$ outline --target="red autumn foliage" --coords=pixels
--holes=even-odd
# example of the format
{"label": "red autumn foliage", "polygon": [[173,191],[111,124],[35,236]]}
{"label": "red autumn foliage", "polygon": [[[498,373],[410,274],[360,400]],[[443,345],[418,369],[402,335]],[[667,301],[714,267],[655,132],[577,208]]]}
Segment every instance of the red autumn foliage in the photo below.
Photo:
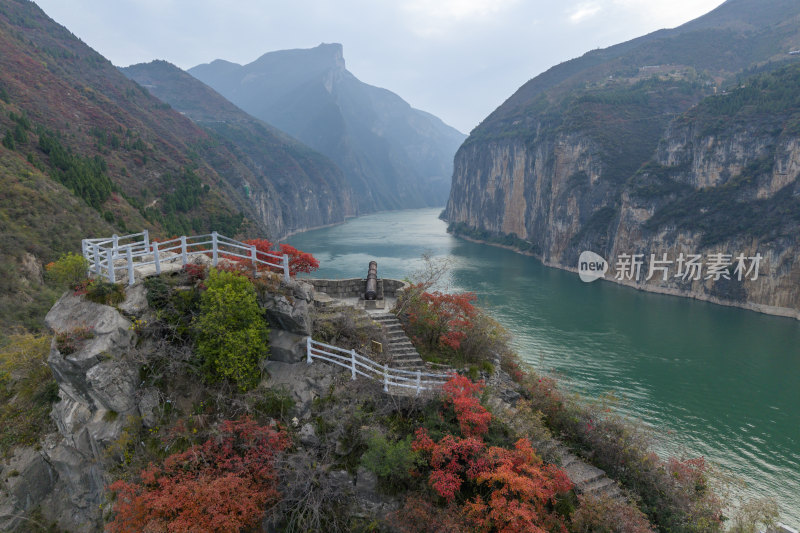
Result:
{"label": "red autumn foliage", "polygon": [[482,381],[474,383],[464,376],[456,375],[442,387],[445,394],[445,405],[452,405],[459,423],[462,435],[480,437],[488,433],[488,426],[491,420],[491,415],[480,403],[476,396],[480,394],[484,386]]}
{"label": "red autumn foliage", "polygon": [[[426,459],[430,468],[428,484],[447,503],[444,510],[411,498],[397,515],[402,520],[406,531],[413,531],[413,524],[424,522],[425,516],[437,521],[441,515],[452,515],[460,497],[467,500],[460,507],[459,515],[469,524],[469,529],[476,531],[512,533],[566,531],[563,518],[552,510],[558,496],[573,488],[564,471],[553,465],[544,465],[527,439],[519,439],[511,449],[487,445],[482,438],[487,434],[492,415],[478,402],[477,396],[483,388],[483,383],[474,383],[462,376],[454,376],[444,387],[446,405],[453,407],[461,432],[461,436],[445,435],[436,443],[424,428],[418,429],[412,448]],[[440,532],[451,531],[437,525],[422,530]],[[476,495],[468,500],[464,494]]]}
{"label": "red autumn foliage", "polygon": [[207,270],[205,265],[199,264],[188,263],[183,266],[183,270],[188,276],[191,283],[206,279]]}
{"label": "red autumn foliage", "polygon": [[513,450],[496,447],[487,448],[486,455],[490,467],[483,470],[475,480],[477,484],[490,490],[488,497],[477,496],[465,505],[466,514],[479,531],[497,531],[502,533],[566,531],[562,517],[550,511],[548,505],[556,500],[557,496],[570,490],[572,485],[565,472],[554,465],[544,465],[542,461],[535,453],[527,439],[518,439]]}
{"label": "red autumn foliage", "polygon": [[[299,273],[310,273],[319,269],[319,261],[309,253],[303,252],[287,244],[279,244],[279,251],[273,250],[274,244],[266,239],[250,239],[243,241],[245,245],[256,247],[258,258],[264,260],[274,263],[280,263],[281,259],[277,256],[288,255],[289,259],[289,274],[294,277]],[[244,264],[252,270],[252,261],[234,256],[230,256],[222,255],[227,259],[234,261],[240,265],[239,270],[245,271]],[[256,266],[258,271],[278,271],[280,269],[260,263]],[[270,254],[270,256],[263,255]]]}
{"label": "red autumn foliage", "polygon": [[472,326],[472,320],[476,314],[476,310],[473,304],[477,298],[475,294],[470,292],[455,294],[442,293],[438,291],[431,292],[423,292],[420,297],[422,305],[409,312],[409,320],[411,325],[428,343],[431,348],[438,345],[457,350],[461,347],[461,343],[467,336],[467,332]]}
{"label": "red autumn foliage", "polygon": [[256,526],[264,515],[265,506],[278,500],[280,496],[276,488],[277,477],[273,465],[274,454],[289,447],[290,440],[283,431],[257,425],[252,419],[246,418],[238,421],[225,421],[220,425],[219,435],[191,448],[184,452],[171,455],[159,466],[151,465],[140,473],[141,481],[137,483],[120,480],[108,487],[116,496],[114,507],[114,519],[106,528],[111,533],[128,533],[144,531],[194,532],[203,533],[235,531]]}
{"label": "red autumn foliage", "polygon": [[317,270],[319,267],[319,261],[313,257],[310,253],[303,252],[287,244],[279,244],[281,253],[289,256],[289,265],[290,275],[294,276],[299,273],[310,273]]}

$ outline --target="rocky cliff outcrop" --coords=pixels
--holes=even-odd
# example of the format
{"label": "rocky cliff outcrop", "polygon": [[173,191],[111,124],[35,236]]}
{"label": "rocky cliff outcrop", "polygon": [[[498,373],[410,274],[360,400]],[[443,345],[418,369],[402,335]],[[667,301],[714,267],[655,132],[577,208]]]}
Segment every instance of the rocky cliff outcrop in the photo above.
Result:
{"label": "rocky cliff outcrop", "polygon": [[[749,21],[756,4],[744,0],[725,4],[702,19],[668,32],[656,33],[558,66],[527,83],[471,133],[456,155],[451,194],[443,216],[456,234],[513,247],[539,257],[545,264],[575,270],[582,251],[596,251],[611,264],[606,278],[652,291],[688,296],[800,318],[800,264],[797,260],[800,202],[798,170],[800,64],[785,56],[774,57],[778,61],[738,75],[744,57],[726,58],[715,48],[696,56],[684,53],[686,44],[724,39],[724,50],[733,50],[752,39],[770,41],[764,61],[785,35],[768,24],[796,32],[800,15],[797,5],[774,5],[752,33],[741,33],[729,24],[738,17]],[[700,255],[703,267],[698,279],[681,275],[680,256]],[[639,263],[639,277],[621,275],[616,268],[625,253]],[[700,76],[695,68],[715,57],[713,66]],[[671,268],[668,276],[650,266]]]}
{"label": "rocky cliff outcrop", "polygon": [[[4,493],[0,494],[0,531],[28,531],[30,512],[36,510],[44,520],[68,531],[102,531],[107,503],[107,487],[117,476],[111,472],[132,419],[146,428],[155,428],[166,401],[162,391],[142,380],[140,372],[158,352],[158,345],[140,336],[138,328],[155,318],[147,302],[145,284],[140,282],[126,290],[126,300],[115,307],[94,303],[70,292],[65,293],[47,314],[46,325],[55,333],[48,361],[59,390],[59,400],[50,412],[58,432],[46,436],[35,448],[18,448],[2,468],[6,479]],[[270,345],[272,360],[264,363],[270,374],[269,387],[279,383],[291,390],[299,409],[307,411],[311,401],[324,393],[335,372],[321,365],[306,368],[304,347],[311,325],[309,313],[313,290],[310,285],[293,281],[276,293],[261,291],[259,301],[271,326]]]}

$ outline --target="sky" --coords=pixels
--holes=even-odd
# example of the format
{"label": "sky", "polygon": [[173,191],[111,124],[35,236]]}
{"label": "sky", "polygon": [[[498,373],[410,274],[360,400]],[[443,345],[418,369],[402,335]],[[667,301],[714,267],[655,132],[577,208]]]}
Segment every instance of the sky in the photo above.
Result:
{"label": "sky", "polygon": [[721,0],[246,0],[34,0],[50,16],[119,67],[161,58],[185,69],[220,58],[245,65],[269,51],[296,48],[311,48],[323,42],[343,44],[347,69],[364,82],[394,91],[414,107],[430,112],[466,134],[524,83],[552,66],[597,48],[603,48],[660,29],[678,26],[719,6]]}

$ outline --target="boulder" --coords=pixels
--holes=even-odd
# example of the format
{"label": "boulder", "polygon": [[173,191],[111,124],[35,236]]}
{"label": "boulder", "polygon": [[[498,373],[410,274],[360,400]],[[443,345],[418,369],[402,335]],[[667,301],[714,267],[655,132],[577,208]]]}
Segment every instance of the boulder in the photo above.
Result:
{"label": "boulder", "polygon": [[310,335],[311,329],[311,322],[309,314],[309,303],[304,299],[295,299],[293,298],[291,302],[285,295],[270,292],[264,293],[260,296],[260,303],[264,310],[268,322],[273,328],[285,330],[298,335]]}
{"label": "boulder", "polygon": [[150,428],[157,426],[158,415],[156,411],[160,404],[159,392],[154,388],[148,388],[142,392],[141,396],[138,403],[138,408],[142,421],[143,427]]}
{"label": "boulder", "polygon": [[58,477],[56,473],[50,466],[42,454],[29,446],[15,449],[13,456],[6,461],[2,468],[2,477],[6,494],[0,509],[0,531],[22,530],[25,525],[14,515],[21,515],[40,504],[52,491]]}
{"label": "boulder", "polygon": [[136,399],[137,371],[129,364],[109,360],[95,365],[86,372],[86,381],[89,394],[97,408],[124,414],[129,413],[136,409]]}
{"label": "boulder", "polygon": [[126,288],[126,299],[118,307],[120,311],[130,316],[140,317],[148,309],[147,292],[145,285],[140,282]]}
{"label": "boulder", "polygon": [[300,335],[283,330],[273,329],[270,333],[269,339],[270,357],[271,360],[289,363],[297,363],[305,361],[306,355],[306,340],[307,336]]}
{"label": "boulder", "polygon": [[309,365],[305,363],[288,363],[277,361],[265,361],[263,367],[269,376],[265,382],[266,386],[278,388],[283,387],[291,393],[298,415],[301,419],[308,416],[314,398],[320,397],[325,395],[336,376],[346,372],[340,367],[320,363]]}
{"label": "boulder", "polygon": [[56,521],[60,527],[72,531],[94,531],[100,529],[99,525],[102,521],[101,505],[104,501],[104,488],[106,484],[100,464],[92,460],[76,448],[65,443],[61,443],[47,452],[49,461],[59,478],[58,485],[49,501],[46,516]]}
{"label": "boulder", "polygon": [[320,442],[311,423],[305,423],[300,429],[298,433],[298,437],[301,443],[305,446],[310,447],[314,447],[318,446]]}

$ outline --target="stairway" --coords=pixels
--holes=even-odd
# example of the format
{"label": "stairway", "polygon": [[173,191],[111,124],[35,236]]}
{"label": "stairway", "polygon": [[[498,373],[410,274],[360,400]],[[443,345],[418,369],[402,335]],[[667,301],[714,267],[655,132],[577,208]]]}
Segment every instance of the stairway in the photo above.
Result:
{"label": "stairway", "polygon": [[580,459],[569,451],[566,447],[559,446],[557,452],[561,458],[561,468],[565,470],[569,478],[575,484],[576,492],[583,494],[591,494],[597,496],[604,496],[616,500],[624,501],[624,497],[617,483],[613,480],[607,477],[604,471],[589,464]]}
{"label": "stairway", "polygon": [[419,370],[426,371],[427,367],[417,351],[412,344],[403,330],[400,322],[394,314],[382,312],[370,312],[371,318],[382,326],[389,342],[386,352],[391,356],[390,366],[403,370],[414,371]]}

